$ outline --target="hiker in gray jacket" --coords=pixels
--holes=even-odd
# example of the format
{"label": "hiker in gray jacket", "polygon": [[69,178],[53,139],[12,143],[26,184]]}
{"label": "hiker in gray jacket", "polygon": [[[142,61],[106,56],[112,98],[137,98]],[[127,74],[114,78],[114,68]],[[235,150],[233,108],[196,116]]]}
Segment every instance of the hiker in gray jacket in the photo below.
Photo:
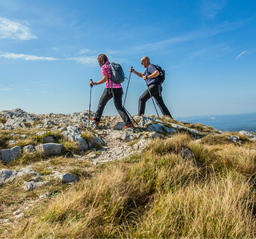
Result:
{"label": "hiker in gray jacket", "polygon": [[144,93],[140,96],[139,100],[138,115],[140,116],[144,114],[145,110],[145,105],[148,99],[152,96],[153,96],[163,115],[164,115],[168,116],[172,118],[172,117],[162,98],[161,94],[162,90],[162,86],[159,84],[161,83],[159,79],[158,80],[159,72],[157,69],[154,65],[150,63],[150,59],[146,56],[141,59],[141,63],[144,68],[146,68],[145,72],[143,73],[142,73],[135,71],[131,66],[130,71],[134,73],[138,76],[143,78],[146,82],[148,89],[144,91]]}

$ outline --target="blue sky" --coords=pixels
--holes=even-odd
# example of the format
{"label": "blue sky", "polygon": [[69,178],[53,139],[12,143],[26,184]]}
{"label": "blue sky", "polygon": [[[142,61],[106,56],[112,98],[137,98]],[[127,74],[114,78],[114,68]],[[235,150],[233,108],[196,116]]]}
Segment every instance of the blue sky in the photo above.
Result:
{"label": "blue sky", "polygon": [[[140,62],[141,57],[148,56],[153,64],[158,64],[166,70],[167,75],[164,83],[163,97],[173,117],[249,113],[256,112],[256,69],[255,65],[256,59],[256,0],[188,0],[144,1],[62,0],[34,0],[0,0],[0,110],[10,110],[18,107],[32,113],[72,113],[89,109],[89,79],[96,81],[101,79],[100,68],[96,59],[99,54],[104,53],[109,57],[110,61],[121,63],[128,78],[130,65],[140,72],[145,71]],[[142,79],[132,74],[126,102],[126,109],[132,114],[136,114],[138,109],[138,99],[146,88],[145,83]],[[96,110],[104,85],[92,88],[92,110]],[[118,114],[111,100],[104,110],[104,115]],[[151,99],[146,106],[146,114],[156,114]],[[127,81],[122,84],[125,92]]]}

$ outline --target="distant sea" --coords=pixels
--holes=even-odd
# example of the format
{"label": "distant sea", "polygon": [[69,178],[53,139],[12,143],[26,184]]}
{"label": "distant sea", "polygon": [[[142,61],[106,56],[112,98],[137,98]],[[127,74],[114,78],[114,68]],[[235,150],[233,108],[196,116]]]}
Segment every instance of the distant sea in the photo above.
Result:
{"label": "distant sea", "polygon": [[208,126],[212,126],[213,128],[218,129],[223,131],[238,132],[243,130],[256,133],[256,113],[248,113],[248,114],[226,115],[214,115],[202,116],[182,117],[178,117],[177,120],[184,122],[196,124],[194,123],[200,123]]}

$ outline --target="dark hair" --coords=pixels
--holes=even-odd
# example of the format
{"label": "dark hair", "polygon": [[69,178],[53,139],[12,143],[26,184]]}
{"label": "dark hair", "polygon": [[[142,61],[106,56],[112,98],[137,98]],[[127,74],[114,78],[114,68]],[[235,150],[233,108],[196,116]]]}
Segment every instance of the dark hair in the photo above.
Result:
{"label": "dark hair", "polygon": [[104,54],[100,54],[97,59],[98,60],[100,65],[104,65],[108,60],[107,56]]}

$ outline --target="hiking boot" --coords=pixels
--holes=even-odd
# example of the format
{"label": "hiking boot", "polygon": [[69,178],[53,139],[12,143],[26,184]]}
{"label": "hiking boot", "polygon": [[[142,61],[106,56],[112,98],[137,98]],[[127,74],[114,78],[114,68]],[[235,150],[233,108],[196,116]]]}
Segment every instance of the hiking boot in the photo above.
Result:
{"label": "hiking boot", "polygon": [[90,121],[91,120],[95,122],[97,126],[99,125],[100,121],[95,120],[94,118],[90,117]]}
{"label": "hiking boot", "polygon": [[134,127],[132,123],[130,123],[123,128],[124,129],[130,128],[134,129]]}

